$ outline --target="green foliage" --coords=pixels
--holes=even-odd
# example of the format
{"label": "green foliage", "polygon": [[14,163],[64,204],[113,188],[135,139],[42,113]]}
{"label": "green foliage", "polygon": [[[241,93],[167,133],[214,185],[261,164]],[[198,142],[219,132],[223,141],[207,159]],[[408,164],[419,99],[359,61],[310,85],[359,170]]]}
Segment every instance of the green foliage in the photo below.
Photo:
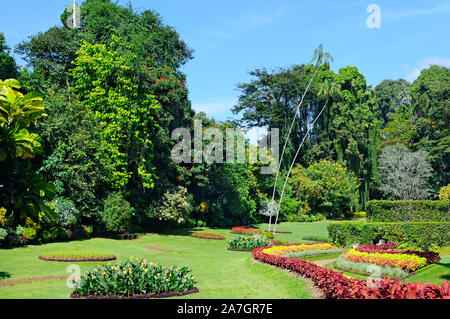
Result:
{"label": "green foliage", "polygon": [[120,193],[112,193],[107,198],[104,203],[104,209],[101,215],[102,221],[108,231],[115,232],[127,232],[129,228],[133,214],[133,209],[128,201],[126,201]]}
{"label": "green foliage", "polygon": [[444,200],[446,201],[450,200],[450,184],[449,184],[446,186],[441,187],[440,191],[439,192],[439,198],[440,200]]}
{"label": "green foliage", "polygon": [[194,276],[192,276],[189,269],[185,267],[179,268],[173,267],[165,267],[153,262],[148,262],[144,259],[130,257],[130,260],[120,263],[103,265],[96,267],[82,276],[81,281],[78,286],[74,291],[78,297],[91,296],[121,296],[126,297],[138,295],[151,294],[167,292],[185,292],[193,288],[196,283]]}
{"label": "green foliage", "polygon": [[341,252],[341,250],[339,249],[332,249],[314,250],[315,249],[311,250],[298,251],[285,254],[283,257],[290,257],[303,259],[306,257],[311,257],[323,255],[334,254]]}
{"label": "green foliage", "polygon": [[393,268],[388,266],[384,267],[379,266],[372,264],[360,262],[355,262],[344,259],[342,256],[339,256],[336,262],[336,267],[339,269],[346,270],[352,272],[356,272],[365,275],[371,274],[375,275],[380,278],[384,278],[386,276],[392,279],[400,279],[404,278],[409,275],[409,271],[399,268]]}
{"label": "green foliage", "polygon": [[28,240],[26,241],[31,241],[35,239],[37,234],[36,229],[34,228],[26,227],[22,232],[22,236]]}
{"label": "green foliage", "polygon": [[275,236],[274,235],[272,232],[262,232],[262,235],[268,239],[274,239]]}
{"label": "green foliage", "polygon": [[8,235],[8,231],[6,229],[2,228],[0,228],[0,242],[4,240],[7,236]]}
{"label": "green foliage", "polygon": [[6,44],[4,34],[0,32],[0,79],[2,79],[17,78],[18,74],[17,70],[17,66],[13,57],[10,56],[10,49]]}
{"label": "green foliage", "polygon": [[55,204],[54,208],[57,213],[56,224],[60,226],[67,227],[73,226],[78,222],[79,218],[79,212],[72,201],[64,198],[57,198],[52,202]]}
{"label": "green foliage", "polygon": [[432,185],[436,193],[439,191],[439,186],[446,185],[450,182],[450,126],[448,126],[450,97],[450,68],[434,65],[427,69],[424,69],[416,80],[413,82],[411,90],[412,109],[414,118],[414,130],[417,134],[413,144],[414,149],[423,149],[429,153],[429,159],[433,169]]}
{"label": "green foliage", "polygon": [[358,182],[353,173],[347,171],[342,165],[325,160],[323,160],[312,165],[306,169],[299,167],[292,171],[290,183],[296,191],[296,195],[298,200],[303,203],[306,212],[312,212],[321,214],[329,218],[335,218],[345,216],[349,216],[358,204]]}
{"label": "green foliage", "polygon": [[[154,96],[146,92],[139,92],[138,87],[132,80],[133,68],[128,64],[135,58],[129,46],[120,38],[113,36],[109,45],[83,43],[81,47],[77,52],[77,57],[73,63],[75,67],[70,73],[74,80],[74,89],[79,99],[86,107],[94,112],[95,116],[101,127],[101,137],[107,144],[105,156],[109,157],[114,168],[110,173],[108,177],[115,189],[124,189],[127,184],[134,183],[144,189],[153,188],[155,176],[154,168],[152,162],[152,136],[156,131],[158,125],[155,119],[160,107]],[[129,52],[128,61],[124,56],[123,51]]]}
{"label": "green foliage", "polygon": [[336,223],[328,225],[329,239],[330,243],[338,246],[345,247],[357,244],[361,245],[376,244],[381,240],[390,241],[400,245],[407,244],[420,248],[424,250],[428,250],[433,247],[442,247],[449,244],[450,238],[450,222],[403,222],[391,223],[373,222],[369,223],[361,222],[344,222],[342,223]]}
{"label": "green foliage", "polygon": [[446,222],[450,221],[450,201],[425,201],[421,200],[417,201],[381,201],[375,200],[368,203],[367,211],[368,215],[367,216],[368,220],[376,222]]}
{"label": "green foliage", "polygon": [[188,194],[187,189],[179,185],[176,190],[171,192],[171,191],[166,192],[161,200],[159,201],[150,209],[149,216],[151,218],[176,224],[182,224],[187,221],[190,214],[193,210],[192,201],[192,195]]}
{"label": "green foliage", "polygon": [[240,236],[234,237],[234,238],[230,240],[229,245],[230,248],[242,249],[246,249],[251,250],[259,247],[266,246],[270,245],[272,243],[267,238],[261,235],[257,234],[254,234],[256,235],[246,237]]}

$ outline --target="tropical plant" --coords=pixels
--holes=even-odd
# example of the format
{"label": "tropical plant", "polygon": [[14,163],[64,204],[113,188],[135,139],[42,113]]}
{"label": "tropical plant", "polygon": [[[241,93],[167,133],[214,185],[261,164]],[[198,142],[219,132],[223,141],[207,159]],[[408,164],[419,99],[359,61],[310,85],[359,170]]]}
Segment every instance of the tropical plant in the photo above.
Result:
{"label": "tropical plant", "polygon": [[131,221],[133,214],[133,209],[130,205],[128,201],[125,200],[121,194],[116,192],[111,194],[107,198],[104,203],[104,209],[101,214],[102,220],[107,230],[113,232],[127,232],[130,226]]}
{"label": "tropical plant", "polygon": [[71,296],[77,298],[99,296],[131,297],[141,295],[148,295],[173,292],[187,292],[194,288],[196,281],[195,277],[191,275],[191,271],[185,267],[165,267],[157,263],[149,262],[145,259],[131,257],[127,261],[114,264],[100,265],[85,273],[82,277],[80,282],[73,281],[77,286]]}

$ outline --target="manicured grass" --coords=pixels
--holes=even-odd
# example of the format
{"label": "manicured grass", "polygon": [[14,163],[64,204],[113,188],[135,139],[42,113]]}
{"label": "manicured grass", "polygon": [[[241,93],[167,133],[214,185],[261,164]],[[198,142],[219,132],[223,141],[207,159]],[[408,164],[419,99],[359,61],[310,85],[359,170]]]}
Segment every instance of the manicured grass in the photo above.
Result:
{"label": "manicured grass", "polygon": [[[188,230],[184,229],[156,234],[142,234],[137,240],[118,240],[101,238],[63,243],[55,243],[39,246],[31,246],[7,250],[0,250],[0,279],[12,280],[24,278],[55,276],[68,276],[67,268],[71,263],[41,261],[38,257],[46,253],[63,251],[68,252],[93,251],[116,255],[118,261],[123,261],[132,256],[139,257],[168,266],[188,266],[197,280],[200,293],[175,298],[185,299],[189,298],[200,299],[204,298],[243,299],[275,299],[280,298],[305,299],[312,298],[306,287],[306,282],[284,272],[253,261],[250,252],[236,252],[227,250],[229,240],[235,236],[227,229],[200,228]],[[11,298],[48,298],[53,299],[68,298],[71,291],[66,285],[66,280],[47,280],[0,287],[0,299]],[[312,223],[282,223],[276,226],[279,231],[291,231],[293,234],[276,234],[275,238],[292,243],[309,242],[301,239],[307,236],[327,236],[327,226],[333,221],[321,221]],[[443,257],[440,264],[431,266],[406,280],[409,282],[418,281],[440,285],[444,281],[450,281],[450,257]],[[226,240],[207,240],[189,237],[194,231],[202,231],[223,235]],[[80,267],[82,273],[96,266],[107,262],[72,263]],[[268,230],[268,224],[262,224],[254,226],[263,230]],[[347,276],[365,279],[366,277],[344,272]],[[326,259],[338,256],[322,256],[316,259]],[[331,263],[327,267],[332,268]]]}
{"label": "manicured grass", "polygon": [[[137,256],[169,266],[173,265],[189,267],[197,279],[200,293],[176,298],[230,298],[234,299],[257,298],[311,298],[304,281],[286,274],[282,271],[251,261],[251,252],[235,252],[227,250],[228,241],[236,235],[229,234],[229,229],[201,229],[205,231],[220,234],[226,237],[224,241],[205,240],[189,237],[191,231],[183,230],[162,234],[152,234],[142,235],[138,240],[118,240],[97,238],[88,240],[63,243],[54,243],[41,246],[31,246],[9,250],[0,250],[0,278],[9,279],[16,279],[34,277],[57,276],[70,275],[66,270],[69,264],[65,263],[42,261],[37,256],[53,251],[99,251],[109,254],[114,254],[120,262],[132,256]],[[0,287],[0,298],[68,298],[71,291],[66,285],[66,280],[55,280],[19,284],[14,286]],[[79,265],[82,273],[101,263],[91,262],[73,263]],[[162,251],[143,248],[148,246],[171,251]]]}

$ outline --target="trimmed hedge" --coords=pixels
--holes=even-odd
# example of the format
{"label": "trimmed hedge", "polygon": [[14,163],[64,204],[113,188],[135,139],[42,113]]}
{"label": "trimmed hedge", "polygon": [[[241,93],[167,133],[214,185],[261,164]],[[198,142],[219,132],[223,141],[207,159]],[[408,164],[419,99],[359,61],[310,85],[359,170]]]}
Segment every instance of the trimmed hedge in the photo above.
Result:
{"label": "trimmed hedge", "polygon": [[368,202],[367,211],[367,220],[375,222],[450,222],[450,217],[449,211],[450,207],[450,201],[413,200],[403,201],[394,201],[374,200]]}
{"label": "trimmed hedge", "polygon": [[329,242],[334,245],[342,247],[347,247],[355,244],[364,245],[376,244],[381,240],[390,241],[400,245],[405,244],[427,250],[431,247],[435,246],[442,247],[447,245],[450,240],[450,222],[419,222],[403,223],[399,222],[395,223],[367,222],[343,222],[341,223],[333,223],[328,226]]}

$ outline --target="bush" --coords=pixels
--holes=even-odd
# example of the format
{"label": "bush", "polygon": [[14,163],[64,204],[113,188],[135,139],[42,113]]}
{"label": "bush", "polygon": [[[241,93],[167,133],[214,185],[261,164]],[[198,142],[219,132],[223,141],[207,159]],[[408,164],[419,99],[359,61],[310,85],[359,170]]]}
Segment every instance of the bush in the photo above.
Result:
{"label": "bush", "polygon": [[450,199],[450,184],[446,185],[448,186],[443,186],[440,190],[439,195],[439,199],[442,200],[449,201]]}
{"label": "bush", "polygon": [[353,214],[353,218],[365,218],[367,217],[367,213],[363,211],[359,212],[354,212]]}
{"label": "bush", "polygon": [[31,241],[35,239],[37,234],[36,229],[28,227],[26,228],[24,228],[21,235],[28,241]]}
{"label": "bush", "polygon": [[325,216],[321,214],[316,214],[318,215],[292,215],[288,217],[288,221],[291,222],[314,222],[318,221],[325,220]]}
{"label": "bush", "polygon": [[63,227],[70,227],[76,224],[78,221],[80,214],[74,203],[70,200],[63,198],[58,198],[53,201],[55,205],[54,207],[57,213],[56,224]]}
{"label": "bush", "polygon": [[425,200],[409,201],[385,201],[376,200],[372,201],[369,201],[367,207],[367,219],[371,221],[380,222],[446,222],[450,221],[449,217],[450,201],[429,201]]}
{"label": "bush", "polygon": [[174,192],[166,192],[161,200],[157,202],[154,206],[150,208],[149,217],[162,221],[171,222],[179,225],[184,223],[187,221],[190,214],[194,209],[192,202],[193,202],[192,195],[188,193],[187,189],[179,185]]}
{"label": "bush", "polygon": [[268,239],[274,239],[275,236],[274,235],[272,232],[262,232],[262,235]]}
{"label": "bush", "polygon": [[351,217],[351,212],[358,206],[358,181],[354,174],[348,171],[341,164],[323,160],[305,169],[298,165],[291,175],[290,182],[297,196],[297,200],[303,203],[305,213],[313,212],[322,214],[328,218]]}
{"label": "bush", "polygon": [[245,237],[241,236],[235,237],[229,242],[229,246],[230,248],[239,249],[251,250],[259,247],[266,246],[270,245],[272,243],[268,239],[261,235],[254,235],[252,236]]}
{"label": "bush", "polygon": [[6,229],[0,228],[0,242],[1,242],[7,237],[8,233],[8,231]]}
{"label": "bush", "polygon": [[102,265],[88,272],[82,277],[78,288],[75,289],[71,297],[107,296],[128,297],[143,295],[173,292],[186,292],[192,289],[196,282],[189,269],[185,267],[180,268],[174,267],[164,267],[158,264],[137,258],[130,258],[129,260],[121,263]]}
{"label": "bush", "polygon": [[345,222],[341,223],[333,223],[328,226],[329,242],[340,247],[346,247],[357,244],[364,245],[376,244],[381,240],[393,242],[397,244],[408,244],[424,250],[428,250],[433,247],[442,247],[448,244],[450,237],[450,223],[446,222],[419,222],[403,223],[401,222],[393,223],[371,222],[373,223],[359,222]]}
{"label": "bush", "polygon": [[[130,226],[131,220],[133,213],[133,208],[131,207],[129,202],[124,199],[120,193],[112,193],[107,198],[104,203],[104,210],[101,215],[102,220],[107,230],[111,232],[127,232]],[[79,234],[75,234],[76,236]]]}

